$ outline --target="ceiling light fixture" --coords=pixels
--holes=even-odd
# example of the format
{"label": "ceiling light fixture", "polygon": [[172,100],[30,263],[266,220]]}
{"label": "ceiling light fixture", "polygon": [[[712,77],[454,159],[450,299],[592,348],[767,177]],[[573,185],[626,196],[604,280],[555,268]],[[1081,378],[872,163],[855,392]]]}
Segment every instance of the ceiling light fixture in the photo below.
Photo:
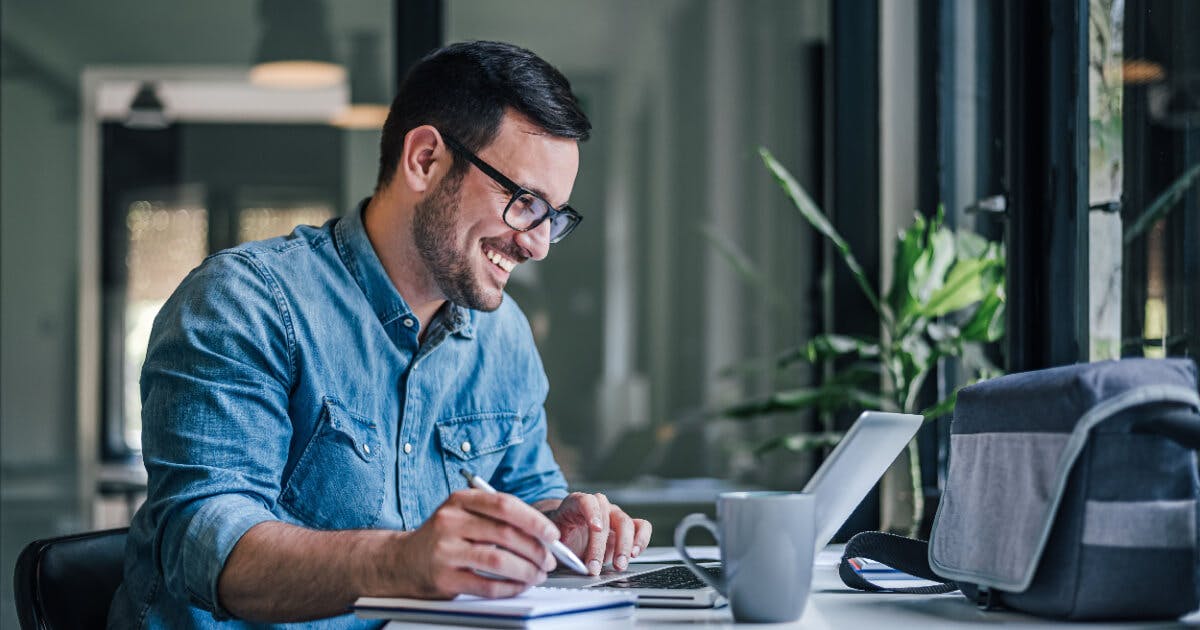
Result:
{"label": "ceiling light fixture", "polygon": [[156,85],[151,82],[142,82],[130,104],[128,113],[124,121],[125,126],[132,129],[145,130],[155,130],[162,129],[168,126],[169,122],[167,118],[164,105],[158,95]]}
{"label": "ceiling light fixture", "polygon": [[326,87],[345,82],[345,68],[334,61],[331,39],[326,25],[325,12],[321,0],[260,0],[259,9],[261,33],[255,64],[249,73],[250,82],[258,86],[297,89]]}
{"label": "ceiling light fixture", "polygon": [[377,32],[362,30],[352,34],[350,64],[351,71],[350,82],[351,103],[331,120],[334,125],[349,129],[381,129],[388,115],[390,99],[384,86],[384,80],[381,72],[380,37]]}

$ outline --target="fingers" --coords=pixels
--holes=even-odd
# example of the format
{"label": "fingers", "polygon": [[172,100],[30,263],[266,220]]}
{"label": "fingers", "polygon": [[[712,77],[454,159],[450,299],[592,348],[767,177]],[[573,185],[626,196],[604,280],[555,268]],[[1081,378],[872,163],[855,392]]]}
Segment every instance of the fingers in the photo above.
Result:
{"label": "fingers", "polygon": [[472,513],[506,523],[536,539],[549,543],[559,539],[560,533],[557,527],[543,514],[514,496],[502,493],[489,493],[478,490],[463,490],[453,493],[447,503],[455,504]]}
{"label": "fingers", "polygon": [[465,491],[454,495],[435,512],[421,529],[428,529],[432,542],[424,551],[431,559],[434,569],[432,577],[436,591],[446,593],[470,592],[487,596],[491,593],[513,593],[513,587],[492,585],[481,582],[479,572],[497,577],[492,582],[511,581],[521,587],[516,592],[545,580],[547,572],[556,565],[543,540],[557,534],[558,530],[542,514],[511,496],[490,494],[476,491]]}
{"label": "fingers", "polygon": [[[463,534],[464,539],[485,547],[498,547],[520,557],[534,568],[543,571],[552,571],[556,563],[545,544],[506,523],[472,514]],[[527,580],[525,575],[511,575],[507,573],[497,572],[507,578]],[[483,566],[472,566],[476,568],[492,571],[491,569]]]}
{"label": "fingers", "polygon": [[[464,568],[468,568],[475,575],[496,581],[512,581],[527,586],[543,582],[546,578],[547,568],[537,566],[503,548],[482,544],[473,544],[466,550]],[[553,566],[552,560],[549,566]]]}
{"label": "fingers", "polygon": [[570,540],[569,546],[578,552],[591,574],[598,575],[603,565],[611,563],[614,568],[622,571],[628,568],[630,559],[637,556],[648,546],[651,535],[651,525],[645,520],[631,518],[617,506],[610,503],[604,494],[573,493],[566,498],[556,512],[555,519]]}
{"label": "fingers", "polygon": [[652,527],[650,523],[643,519],[634,519],[635,531],[631,557],[636,557],[649,546],[652,532]]}
{"label": "fingers", "polygon": [[610,512],[610,526],[613,534],[612,563],[615,569],[623,571],[628,567],[628,562],[632,554],[632,550],[636,531],[634,522],[624,511],[614,505]]}
{"label": "fingers", "polygon": [[448,590],[453,593],[460,593],[474,595],[481,597],[494,598],[513,597],[527,590],[533,584],[503,580],[499,580],[481,576],[472,571],[461,570],[454,572],[451,580],[447,582]]}
{"label": "fingers", "polygon": [[571,493],[563,502],[558,511],[560,522],[564,523],[569,531],[570,537],[582,543],[580,557],[591,575],[599,575],[602,567],[606,560],[605,554],[610,530],[608,514],[611,506],[604,494]]}

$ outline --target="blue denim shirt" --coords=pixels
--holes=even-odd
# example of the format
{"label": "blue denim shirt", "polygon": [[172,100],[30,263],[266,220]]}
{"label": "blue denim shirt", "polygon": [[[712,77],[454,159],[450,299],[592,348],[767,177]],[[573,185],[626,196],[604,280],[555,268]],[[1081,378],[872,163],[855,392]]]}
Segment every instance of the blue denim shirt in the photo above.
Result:
{"label": "blue denim shirt", "polygon": [[[548,383],[526,319],[510,298],[495,312],[483,313],[447,304],[432,322],[423,342],[418,339],[420,324],[389,280],[363,228],[362,204],[354,213],[318,228],[299,227],[289,236],[245,245],[212,255],[183,281],[156,318],[142,374],[143,453],[148,475],[148,498],[131,523],[124,578],[110,611],[109,628],[256,627],[230,618],[217,599],[218,577],[232,548],[249,528],[263,521],[279,521],[321,530],[364,528],[415,529],[453,492],[466,486],[457,469],[466,466],[499,488],[529,502],[566,496],[566,484],[546,443],[545,401]],[[375,627],[380,623],[344,615],[305,626],[325,628]]]}

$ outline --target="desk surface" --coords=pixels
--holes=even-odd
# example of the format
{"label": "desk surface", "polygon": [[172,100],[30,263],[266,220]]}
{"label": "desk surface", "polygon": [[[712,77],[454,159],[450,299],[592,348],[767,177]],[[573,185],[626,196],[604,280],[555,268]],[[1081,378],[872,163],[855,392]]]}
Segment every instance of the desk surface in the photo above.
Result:
{"label": "desk surface", "polygon": [[[957,593],[941,595],[893,595],[860,593],[846,589],[812,592],[801,620],[790,624],[734,624],[728,608],[700,610],[639,608],[632,619],[625,621],[607,620],[600,622],[606,630],[622,628],[680,628],[700,625],[707,628],[760,627],[792,627],[807,630],[863,630],[879,628],[932,630],[976,626],[1017,626],[1023,628],[1043,628],[1068,629],[1103,628],[1109,630],[1129,628],[1200,628],[1200,614],[1194,614],[1179,622],[1114,624],[1057,623],[1022,614],[980,610]],[[449,626],[405,623],[391,624],[389,628],[444,630]]]}
{"label": "desk surface", "polygon": [[[606,620],[600,623],[607,630],[621,628],[679,628],[686,626],[702,626],[710,628],[739,627],[746,628],[769,627],[788,627],[809,630],[862,630],[879,628],[932,630],[978,626],[1016,626],[1023,628],[1089,629],[1200,628],[1200,610],[1176,622],[1085,623],[1052,621],[1014,612],[981,610],[957,592],[940,595],[913,595],[864,593],[842,586],[834,568],[819,564],[815,567],[813,588],[801,620],[788,624],[734,624],[728,607],[717,609],[661,609],[639,608],[633,618],[627,621]],[[392,624],[388,628],[444,630],[450,626],[406,623]],[[689,548],[695,557],[703,557],[706,550],[711,555],[715,548]],[[671,554],[669,549],[649,548],[646,555]]]}
{"label": "desk surface", "polygon": [[[1068,628],[1072,630],[1086,628],[1200,628],[1200,614],[1194,614],[1180,622],[1113,624],[1058,623],[1017,613],[980,610],[958,593],[939,595],[904,595],[870,594],[838,589],[813,592],[802,617],[797,623],[778,625],[814,630],[887,628],[891,629],[914,628],[929,630],[975,626],[1018,626],[1022,628]],[[735,627],[728,608],[714,610],[686,611],[659,609],[639,609],[632,625],[640,628],[676,626],[680,624],[701,625],[708,627]]]}

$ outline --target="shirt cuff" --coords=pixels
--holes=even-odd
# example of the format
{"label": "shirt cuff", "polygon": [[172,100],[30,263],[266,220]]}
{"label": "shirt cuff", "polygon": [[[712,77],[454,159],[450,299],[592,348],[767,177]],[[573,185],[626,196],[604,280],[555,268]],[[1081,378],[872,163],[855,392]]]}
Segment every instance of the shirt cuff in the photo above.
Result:
{"label": "shirt cuff", "polygon": [[182,549],[185,560],[185,582],[190,596],[213,614],[217,621],[227,620],[233,616],[221,606],[218,594],[219,578],[229,554],[246,531],[261,522],[278,520],[261,502],[241,494],[228,494],[213,497],[207,500],[191,519],[185,534]]}

